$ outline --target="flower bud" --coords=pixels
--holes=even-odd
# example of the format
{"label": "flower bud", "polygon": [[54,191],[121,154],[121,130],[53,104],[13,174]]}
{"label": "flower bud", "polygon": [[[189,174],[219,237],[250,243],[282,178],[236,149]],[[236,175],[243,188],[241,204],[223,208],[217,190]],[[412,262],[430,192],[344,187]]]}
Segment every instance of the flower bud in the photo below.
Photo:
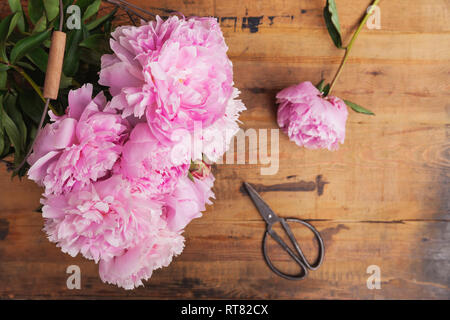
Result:
{"label": "flower bud", "polygon": [[209,176],[211,172],[211,166],[204,160],[194,160],[196,161],[192,161],[189,170],[190,175],[194,178],[199,179],[197,180],[202,180]]}

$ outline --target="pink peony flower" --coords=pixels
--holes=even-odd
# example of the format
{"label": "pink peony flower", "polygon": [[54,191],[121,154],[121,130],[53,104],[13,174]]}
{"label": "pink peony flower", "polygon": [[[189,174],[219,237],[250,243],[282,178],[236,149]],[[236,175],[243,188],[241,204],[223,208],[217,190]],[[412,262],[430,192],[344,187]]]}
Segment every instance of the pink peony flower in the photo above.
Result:
{"label": "pink peony flower", "polygon": [[172,262],[172,257],[180,254],[184,247],[184,238],[178,233],[167,230],[165,223],[161,218],[152,225],[152,232],[137,245],[125,251],[123,255],[117,256],[110,260],[100,260],[99,271],[101,279],[105,282],[111,283],[128,290],[143,285],[142,280],[148,280],[151,276],[153,270],[167,266]]}
{"label": "pink peony flower", "polygon": [[332,150],[337,150],[339,143],[344,143],[345,135],[345,129],[348,113],[346,104],[339,98],[332,96],[323,97],[320,91],[310,82],[303,82],[280,91],[277,95],[278,111],[278,124],[286,134],[288,134],[290,140],[294,141],[297,145],[312,149],[325,148]]}
{"label": "pink peony flower", "polygon": [[162,209],[162,204],[149,198],[143,193],[135,189],[129,182],[118,175],[113,175],[111,178],[91,184],[83,188],[60,195],[50,195],[42,200],[43,206],[42,212],[45,219],[45,230],[51,242],[55,242],[65,253],[75,256],[80,252],[85,258],[97,261],[102,260],[108,261],[116,256],[123,255],[129,248],[133,248],[144,241],[154,241],[150,238],[159,231],[160,227],[166,223],[161,219]]}
{"label": "pink peony flower", "polygon": [[75,186],[82,187],[105,176],[113,166],[121,154],[122,145],[128,134],[128,123],[116,114],[103,111],[106,101],[102,92],[92,99],[92,85],[88,84],[76,90],[69,91],[69,105],[64,116],[56,117],[50,112],[51,117],[53,122],[45,126],[37,138],[33,151],[28,160],[31,166],[28,172],[29,178],[45,186],[45,194],[59,194],[70,190]]}
{"label": "pink peony flower", "polygon": [[[220,118],[210,126],[206,128],[201,128],[198,130],[194,130],[192,137],[193,141],[197,142],[193,144],[192,151],[192,159],[202,159],[203,154],[207,157],[209,161],[215,162],[218,161],[229,148],[231,141],[239,130],[238,120],[240,112],[246,110],[245,106],[242,101],[237,99],[240,92],[235,87],[232,96],[228,102],[224,116]],[[201,148],[196,148],[194,144],[199,144]]]}
{"label": "pink peony flower", "polygon": [[233,79],[232,64],[226,54],[227,49],[219,24],[215,18],[197,18],[183,19],[173,16],[164,21],[159,18],[139,27],[127,26],[118,27],[112,34],[111,47],[115,54],[103,56],[99,83],[109,87],[113,98],[109,107],[123,111],[123,118],[132,115],[138,118],[145,117],[154,135],[161,141],[171,140],[172,132],[178,129],[194,130],[194,123],[199,122],[203,128],[207,128],[224,115],[233,91]]}
{"label": "pink peony flower", "polygon": [[189,169],[190,159],[190,154],[188,144],[182,138],[178,144],[170,144],[168,145],[160,143],[145,123],[140,123],[131,132],[129,141],[124,145],[119,172],[125,177],[142,186],[147,192],[153,196],[170,193],[174,188],[180,177],[187,175]]}
{"label": "pink peony flower", "polygon": [[169,229],[173,231],[181,231],[192,219],[201,217],[202,213],[200,213],[206,209],[206,204],[212,204],[209,198],[214,198],[214,194],[211,189],[214,182],[214,177],[211,172],[208,176],[201,180],[195,179],[195,182],[191,181],[188,177],[183,177],[178,183],[173,193],[168,196],[165,200],[164,214]]}

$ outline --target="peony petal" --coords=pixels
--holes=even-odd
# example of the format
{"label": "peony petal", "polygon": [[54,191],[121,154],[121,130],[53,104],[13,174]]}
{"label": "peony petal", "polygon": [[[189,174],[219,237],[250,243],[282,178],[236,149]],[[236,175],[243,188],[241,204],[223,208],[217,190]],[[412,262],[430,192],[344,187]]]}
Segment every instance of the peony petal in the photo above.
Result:
{"label": "peony petal", "polygon": [[68,101],[69,105],[67,112],[68,116],[78,120],[85,108],[92,99],[92,94],[93,88],[92,84],[86,84],[76,90],[70,90],[68,97]]}
{"label": "peony petal", "polygon": [[99,84],[110,87],[110,91],[113,96],[117,95],[121,92],[122,88],[129,87],[133,87],[142,86],[142,81],[133,76],[129,71],[130,65],[123,62],[119,62],[105,68],[101,69],[100,74],[99,80]]}
{"label": "peony petal", "polygon": [[34,162],[28,171],[28,178],[32,180],[41,185],[44,178],[47,172],[48,166],[59,154],[60,156],[60,152],[56,151],[51,151]]}

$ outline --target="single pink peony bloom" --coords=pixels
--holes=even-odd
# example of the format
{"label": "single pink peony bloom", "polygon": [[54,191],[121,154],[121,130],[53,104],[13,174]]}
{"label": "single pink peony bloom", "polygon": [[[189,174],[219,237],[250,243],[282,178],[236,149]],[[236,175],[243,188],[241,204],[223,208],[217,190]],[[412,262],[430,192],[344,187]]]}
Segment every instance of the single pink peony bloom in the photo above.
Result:
{"label": "single pink peony bloom", "polygon": [[102,92],[92,99],[92,85],[88,84],[76,90],[69,91],[69,105],[64,116],[57,117],[50,113],[53,122],[46,125],[37,138],[33,151],[28,160],[31,166],[28,172],[28,177],[41,185],[45,185],[45,194],[58,194],[69,191],[75,186],[82,187],[105,176],[116,162],[122,152],[122,145],[128,134],[128,123],[117,114],[103,111],[107,101]]}
{"label": "single pink peony bloom", "polygon": [[237,99],[240,92],[238,89],[234,88],[232,96],[228,102],[224,116],[215,121],[210,127],[197,129],[192,134],[192,139],[202,148],[197,148],[193,144],[192,151],[192,159],[202,159],[203,154],[207,157],[209,161],[214,162],[218,161],[229,148],[233,138],[239,130],[239,118],[240,112],[246,110],[245,106],[242,101]]}
{"label": "single pink peony bloom", "polygon": [[289,137],[290,140],[294,141],[297,145],[312,149],[325,148],[332,150],[337,150],[340,142],[344,144],[346,123],[348,114],[347,106],[341,99],[333,96],[322,97],[321,92],[310,82],[303,82],[280,91],[277,95],[278,111],[278,124]]}
{"label": "single pink peony bloom", "polygon": [[131,115],[138,118],[145,117],[154,135],[161,141],[171,140],[172,133],[178,129],[194,130],[194,123],[199,122],[203,128],[207,128],[224,115],[233,91],[233,77],[232,64],[226,55],[227,49],[219,24],[215,18],[197,18],[183,19],[173,16],[164,21],[159,18],[139,27],[129,26],[118,27],[112,34],[111,47],[115,54],[103,56],[99,83],[109,87],[113,98],[109,107],[122,111],[125,118]]}
{"label": "single pink peony bloom", "polygon": [[169,229],[173,231],[181,231],[192,219],[201,217],[202,213],[206,208],[206,204],[212,204],[209,198],[214,198],[214,194],[211,189],[214,183],[214,177],[211,172],[209,175],[201,180],[195,179],[195,182],[191,181],[188,177],[183,177],[177,185],[173,193],[168,196],[165,200],[164,214]]}
{"label": "single pink peony bloom", "polygon": [[182,140],[177,144],[161,144],[153,134],[145,123],[139,123],[132,131],[130,135],[130,139],[125,143],[118,171],[125,177],[131,180],[135,183],[141,186],[153,197],[172,192],[180,177],[186,176],[188,172],[190,163],[190,154],[188,144]]}
{"label": "single pink peony bloom", "polygon": [[94,183],[78,190],[73,190],[67,194],[57,195],[51,195],[42,200],[43,206],[42,212],[45,219],[45,230],[50,241],[57,243],[63,252],[76,256],[79,252],[87,259],[108,261],[114,257],[123,255],[129,248],[133,248],[145,241],[154,241],[150,238],[155,235],[165,223],[161,218],[162,210],[162,203],[151,199],[145,194],[135,189],[130,182],[118,175],[113,175],[111,178]]}
{"label": "single pink peony bloom", "polygon": [[165,223],[161,218],[156,221],[152,221],[152,231],[139,243],[135,246],[125,251],[123,255],[117,256],[110,260],[101,260],[99,266],[99,271],[101,279],[105,282],[111,283],[128,290],[143,285],[142,280],[147,280],[152,276],[152,271],[159,268],[166,267],[171,263],[173,256],[179,255],[182,251],[184,247],[184,238],[178,233],[167,230]]}

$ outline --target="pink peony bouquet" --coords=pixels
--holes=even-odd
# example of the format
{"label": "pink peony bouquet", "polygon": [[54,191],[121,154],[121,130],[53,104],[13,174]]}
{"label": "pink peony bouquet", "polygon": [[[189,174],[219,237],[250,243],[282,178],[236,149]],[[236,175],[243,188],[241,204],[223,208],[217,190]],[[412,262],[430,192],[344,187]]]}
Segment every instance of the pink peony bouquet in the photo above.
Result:
{"label": "pink peony bouquet", "polygon": [[192,219],[199,217],[214,197],[212,190],[214,180],[209,163],[218,160],[228,148],[230,141],[239,128],[237,124],[239,113],[246,108],[238,98],[239,92],[233,85],[232,63],[227,56],[227,47],[216,18],[181,18],[173,16],[164,21],[160,18],[138,26],[122,26],[113,31],[110,43],[113,53],[102,57],[99,83],[109,88],[112,99],[108,102],[102,92],[93,97],[93,86],[88,84],[70,92],[68,99],[69,104],[63,116],[56,116],[50,111],[51,123],[47,124],[37,137],[33,152],[27,161],[31,164],[28,177],[44,187],[43,204],[44,229],[50,241],[72,256],[81,255],[98,263],[100,276],[103,281],[128,289],[142,285],[142,281],[151,277],[152,271],[170,264],[172,258],[182,252],[184,245],[183,230]]}

